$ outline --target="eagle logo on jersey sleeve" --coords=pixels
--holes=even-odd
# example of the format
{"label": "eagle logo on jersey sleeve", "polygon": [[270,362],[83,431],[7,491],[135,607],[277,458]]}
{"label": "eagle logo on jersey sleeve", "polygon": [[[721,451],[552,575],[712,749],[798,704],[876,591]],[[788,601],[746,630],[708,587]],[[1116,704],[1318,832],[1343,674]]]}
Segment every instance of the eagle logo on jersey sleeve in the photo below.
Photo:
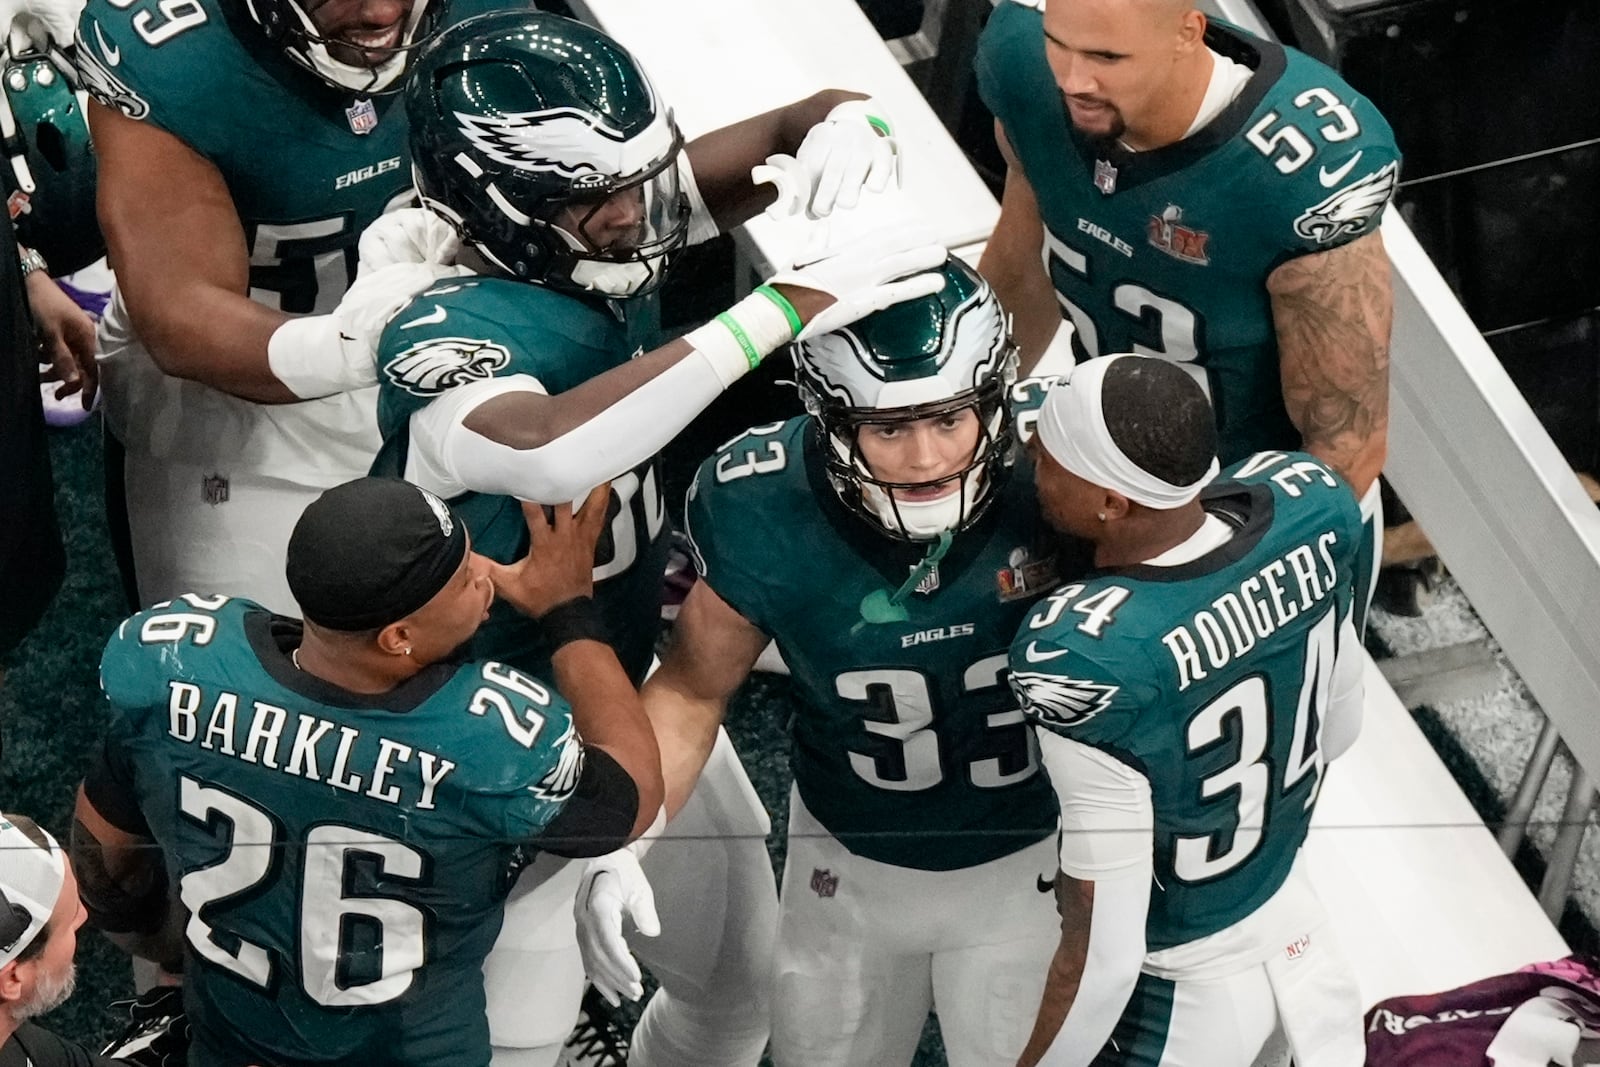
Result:
{"label": "eagle logo on jersey sleeve", "polygon": [[104,59],[89,45],[80,27],[75,36],[75,52],[74,61],[81,88],[105,106],[120,111],[131,119],[144,120],[150,113],[150,105],[129,86],[114,74],[111,68],[121,63],[121,50],[106,43],[98,22],[93,22],[95,34],[104,53]]}
{"label": "eagle logo on jersey sleeve", "polygon": [[582,774],[585,750],[573,724],[569,722],[565,731],[553,746],[558,752],[555,765],[536,783],[530,787],[532,793],[540,799],[552,802],[562,802],[572,795]]}
{"label": "eagle logo on jersey sleeve", "polygon": [[510,363],[510,353],[504,346],[487,340],[450,337],[431,339],[414,344],[384,365],[384,373],[395,385],[417,396],[430,397],[437,396],[452,388],[478,380],[489,379]]}
{"label": "eagle logo on jersey sleeve", "polygon": [[1294,230],[1300,237],[1326,245],[1345,236],[1363,232],[1392,197],[1398,184],[1398,161],[1392,161],[1383,168],[1351,183],[1301,214],[1294,222]]}
{"label": "eagle logo on jersey sleeve", "polygon": [[1070,727],[1082,725],[1106,709],[1120,687],[1043,672],[1013,671],[1009,680],[1025,714],[1045,725]]}

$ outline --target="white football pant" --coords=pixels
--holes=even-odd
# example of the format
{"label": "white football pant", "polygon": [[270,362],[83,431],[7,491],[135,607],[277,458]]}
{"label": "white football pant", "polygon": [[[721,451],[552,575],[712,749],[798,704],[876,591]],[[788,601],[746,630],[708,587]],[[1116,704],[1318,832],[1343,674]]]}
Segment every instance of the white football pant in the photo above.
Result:
{"label": "white football pant", "polygon": [[820,825],[792,788],[787,859],[781,897],[773,1019],[772,1060],[779,1067],[898,1067],[911,1063],[931,1007],[936,1012],[950,1067],[998,1067],[1015,1063],[1031,1031],[1061,931],[1053,891],[1040,891],[1041,882],[1053,889],[1057,860],[1054,834],[1007,857],[963,870],[925,871],[879,863],[852,854]]}

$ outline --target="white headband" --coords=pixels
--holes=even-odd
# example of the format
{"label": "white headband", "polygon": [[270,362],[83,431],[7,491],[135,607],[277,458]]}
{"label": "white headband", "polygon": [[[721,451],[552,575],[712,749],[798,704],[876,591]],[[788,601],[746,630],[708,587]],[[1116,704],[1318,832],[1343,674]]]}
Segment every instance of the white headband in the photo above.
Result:
{"label": "white headband", "polygon": [[1079,364],[1068,379],[1059,381],[1049,389],[1039,415],[1037,431],[1041,446],[1063,468],[1096,486],[1114,491],[1141,505],[1158,510],[1169,510],[1192,502],[1220,470],[1215,457],[1204,475],[1189,486],[1176,486],[1150,473],[1129,459],[1115,442],[1106,425],[1102,408],[1102,383],[1109,367],[1124,355],[1111,355]]}
{"label": "white headband", "polygon": [[35,940],[50,918],[65,882],[65,855],[54,838],[41,828],[39,832],[47,839],[48,848],[42,846],[0,814],[0,888],[11,903],[27,910],[30,924],[12,944],[0,944],[0,966],[10,963]]}

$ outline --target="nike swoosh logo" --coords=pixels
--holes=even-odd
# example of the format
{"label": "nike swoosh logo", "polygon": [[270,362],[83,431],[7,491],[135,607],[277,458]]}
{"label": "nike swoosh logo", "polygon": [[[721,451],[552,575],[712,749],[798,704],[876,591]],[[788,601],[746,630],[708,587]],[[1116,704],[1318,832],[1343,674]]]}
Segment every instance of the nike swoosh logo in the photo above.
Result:
{"label": "nike swoosh logo", "polygon": [[1070,649],[1061,649],[1051,652],[1042,652],[1037,650],[1037,641],[1031,641],[1024,651],[1024,658],[1031,663],[1040,663],[1060,658],[1069,654]]}
{"label": "nike swoosh logo", "polygon": [[1041,894],[1053,894],[1055,890],[1055,883],[1054,879],[1047,879],[1044,875],[1037,876],[1036,887]]}
{"label": "nike swoosh logo", "polygon": [[104,37],[101,26],[97,21],[94,27],[97,40],[107,66],[114,67],[120,64],[120,49],[109,44]]}
{"label": "nike swoosh logo", "polygon": [[1323,187],[1330,188],[1342,181],[1356,165],[1363,154],[1363,149],[1359,151],[1344,164],[1335,170],[1330,172],[1325,166],[1319,169],[1319,180]]}
{"label": "nike swoosh logo", "polygon": [[402,325],[401,330],[443,322],[447,316],[446,310],[441,306],[435,305],[434,311],[428,314],[412,320]]}

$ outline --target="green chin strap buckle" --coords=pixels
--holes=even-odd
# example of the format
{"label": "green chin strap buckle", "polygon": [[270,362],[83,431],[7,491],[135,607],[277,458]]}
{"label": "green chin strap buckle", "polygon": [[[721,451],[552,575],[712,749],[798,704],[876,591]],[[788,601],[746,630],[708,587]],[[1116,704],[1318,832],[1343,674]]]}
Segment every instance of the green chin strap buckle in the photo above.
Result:
{"label": "green chin strap buckle", "polygon": [[944,530],[938,536],[938,541],[893,595],[884,589],[873,590],[862,598],[859,606],[860,620],[852,628],[852,635],[857,634],[864,625],[877,625],[908,621],[909,614],[903,603],[915,589],[946,555],[953,541],[952,531]]}

